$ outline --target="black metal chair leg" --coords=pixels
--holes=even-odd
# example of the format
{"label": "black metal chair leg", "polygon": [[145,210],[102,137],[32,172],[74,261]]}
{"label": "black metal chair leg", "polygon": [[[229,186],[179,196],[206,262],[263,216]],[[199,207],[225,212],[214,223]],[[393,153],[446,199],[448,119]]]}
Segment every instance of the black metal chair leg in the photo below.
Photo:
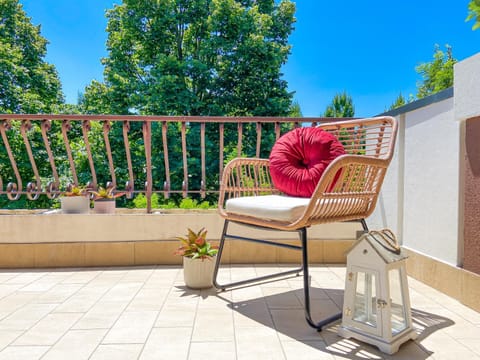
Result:
{"label": "black metal chair leg", "polygon": [[[221,237],[214,270],[213,279],[213,285],[218,289],[225,290],[225,289],[254,283],[295,274],[298,275],[303,271],[303,266],[298,268],[282,272],[262,276],[225,284],[219,284],[217,278],[226,239],[229,238],[237,240],[241,240],[254,242],[264,244],[296,250],[301,250],[301,246],[285,244],[280,244],[275,242],[264,240],[254,239],[238,236],[231,235],[227,233],[228,229],[229,221],[225,219],[225,221]],[[270,229],[261,228],[265,230],[272,230]]]}
{"label": "black metal chair leg", "polygon": [[303,271],[304,281],[304,304],[305,316],[307,323],[318,331],[321,331],[323,327],[343,317],[341,312],[325,319],[319,322],[315,322],[312,318],[311,314],[310,297],[309,267],[308,257],[307,236],[307,228],[303,228],[299,230],[303,251],[302,252]]}
{"label": "black metal chair leg", "polygon": [[365,220],[366,219],[361,219],[360,221],[363,228],[364,232],[368,232],[369,230],[369,229]]}

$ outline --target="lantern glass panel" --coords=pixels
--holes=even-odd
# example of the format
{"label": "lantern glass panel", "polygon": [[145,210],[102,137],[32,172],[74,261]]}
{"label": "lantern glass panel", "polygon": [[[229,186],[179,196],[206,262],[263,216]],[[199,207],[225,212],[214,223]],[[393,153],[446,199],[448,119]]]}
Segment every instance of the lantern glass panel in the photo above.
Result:
{"label": "lantern glass panel", "polygon": [[355,300],[353,316],[353,320],[357,321],[376,328],[377,326],[377,311],[376,302],[377,292],[375,275],[370,273],[358,272],[357,275],[356,281]]}
{"label": "lantern glass panel", "polygon": [[392,336],[394,336],[407,328],[407,319],[406,312],[403,295],[402,286],[402,280],[401,273],[400,269],[391,269],[389,272],[390,299],[391,311],[391,316]]}

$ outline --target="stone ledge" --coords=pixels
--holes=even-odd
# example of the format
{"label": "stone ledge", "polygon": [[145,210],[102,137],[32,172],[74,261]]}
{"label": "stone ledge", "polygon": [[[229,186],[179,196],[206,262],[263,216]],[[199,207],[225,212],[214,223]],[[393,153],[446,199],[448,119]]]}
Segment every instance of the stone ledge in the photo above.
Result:
{"label": "stone ledge", "polygon": [[459,301],[463,304],[480,313],[480,275],[471,272],[461,268],[450,265],[416,252],[410,249],[406,249],[409,256],[407,263],[407,269],[408,275]]}

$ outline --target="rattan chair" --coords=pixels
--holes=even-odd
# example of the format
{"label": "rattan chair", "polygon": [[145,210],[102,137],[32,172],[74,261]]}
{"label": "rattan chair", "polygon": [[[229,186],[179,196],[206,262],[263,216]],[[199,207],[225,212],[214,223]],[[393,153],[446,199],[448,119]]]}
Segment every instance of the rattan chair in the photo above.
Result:
{"label": "rattan chair", "polygon": [[[309,325],[320,331],[322,327],[340,318],[342,314],[337,314],[321,321],[317,322],[312,319],[310,308],[310,293],[307,242],[307,229],[313,225],[333,222],[360,221],[364,230],[368,231],[365,219],[374,211],[385,174],[393,155],[397,131],[397,121],[391,117],[379,117],[374,118],[332,122],[319,126],[325,130],[332,133],[343,143],[346,153],[332,161],[323,174],[311,198],[297,198],[282,195],[273,185],[269,171],[269,160],[256,158],[237,158],[227,163],[222,177],[219,200],[219,213],[225,220],[216,261],[213,281],[216,288],[223,290],[287,275],[303,273],[305,317]],[[296,269],[226,284],[219,284],[217,279],[226,240],[241,240],[282,247],[302,251],[302,265]],[[261,230],[291,231],[299,233],[300,245],[291,245],[269,240],[251,238],[228,233],[229,223],[234,223],[251,226]]]}

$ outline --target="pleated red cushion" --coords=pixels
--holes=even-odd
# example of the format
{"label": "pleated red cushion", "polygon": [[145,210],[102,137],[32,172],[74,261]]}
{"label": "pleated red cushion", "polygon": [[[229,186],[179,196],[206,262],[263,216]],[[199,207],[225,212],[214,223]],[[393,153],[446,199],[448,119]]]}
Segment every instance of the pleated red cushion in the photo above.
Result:
{"label": "pleated red cushion", "polygon": [[336,157],[345,154],[344,148],[340,141],[333,135],[319,128],[313,127],[301,127],[293,130],[285,134],[277,140],[272,149],[270,156],[270,171],[274,185],[278,189],[288,195],[302,197],[311,197],[316,186],[326,168]]}

